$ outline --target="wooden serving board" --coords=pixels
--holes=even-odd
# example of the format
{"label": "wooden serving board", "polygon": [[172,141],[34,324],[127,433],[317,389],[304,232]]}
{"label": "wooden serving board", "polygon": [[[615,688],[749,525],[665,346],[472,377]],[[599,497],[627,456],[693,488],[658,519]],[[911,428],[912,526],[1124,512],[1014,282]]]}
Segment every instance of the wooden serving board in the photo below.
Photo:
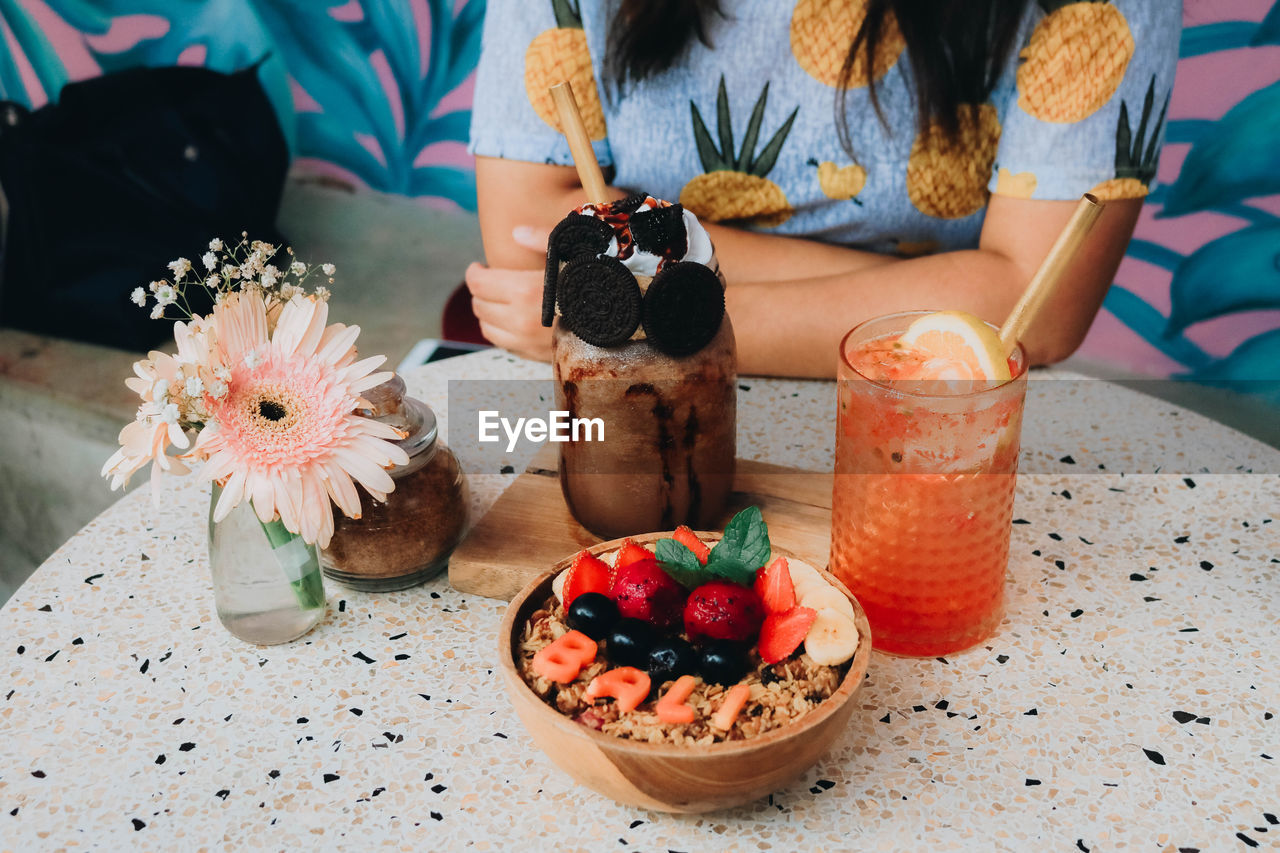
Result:
{"label": "wooden serving board", "polygon": [[[481,596],[510,600],[535,577],[569,555],[602,541],[574,521],[563,499],[558,474],[558,451],[550,445],[543,448],[510,488],[505,491],[451,556],[448,579],[456,590]],[[733,513],[749,505],[759,506],[769,527],[771,539],[817,566],[825,566],[829,555],[832,473],[814,472],[738,458],[730,507],[722,521],[727,522]]]}

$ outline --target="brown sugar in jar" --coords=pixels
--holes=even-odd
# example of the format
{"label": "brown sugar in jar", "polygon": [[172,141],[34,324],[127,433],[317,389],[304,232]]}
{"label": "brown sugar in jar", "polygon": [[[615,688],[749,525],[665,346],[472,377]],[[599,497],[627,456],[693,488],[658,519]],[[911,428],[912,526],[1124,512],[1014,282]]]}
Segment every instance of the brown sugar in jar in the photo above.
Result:
{"label": "brown sugar in jar", "polygon": [[468,502],[466,481],[454,453],[438,441],[436,417],[426,404],[405,396],[405,384],[398,375],[364,394],[372,407],[360,413],[396,427],[407,436],[398,442],[409,456],[409,464],[388,470],[396,485],[383,504],[361,490],[362,517],[355,520],[335,512],[335,531],[328,547],[321,552],[321,562],[325,576],[360,591],[393,591],[417,585],[443,572],[466,527]]}

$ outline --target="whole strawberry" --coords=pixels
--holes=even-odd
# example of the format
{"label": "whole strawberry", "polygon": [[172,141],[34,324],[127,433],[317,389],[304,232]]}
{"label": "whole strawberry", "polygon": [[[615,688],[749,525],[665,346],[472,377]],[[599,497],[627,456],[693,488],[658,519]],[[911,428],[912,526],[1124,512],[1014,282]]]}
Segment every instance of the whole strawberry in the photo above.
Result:
{"label": "whole strawberry", "polygon": [[684,606],[686,590],[662,569],[654,558],[636,560],[618,568],[609,589],[609,597],[615,601],[621,616],[640,619],[650,623],[661,629],[668,629],[678,623]]}
{"label": "whole strawberry", "polygon": [[751,641],[757,634],[763,621],[763,610],[759,597],[753,589],[727,580],[714,580],[701,585],[691,592],[685,605],[683,615],[685,630],[690,640],[696,643],[711,639],[729,640],[737,642]]}

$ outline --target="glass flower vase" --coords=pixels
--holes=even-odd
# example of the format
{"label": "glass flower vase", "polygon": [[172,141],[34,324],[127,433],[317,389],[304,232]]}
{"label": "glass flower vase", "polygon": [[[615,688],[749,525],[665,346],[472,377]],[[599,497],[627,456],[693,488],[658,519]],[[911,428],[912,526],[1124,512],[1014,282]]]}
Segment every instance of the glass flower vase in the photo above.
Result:
{"label": "glass flower vase", "polygon": [[260,522],[249,500],[242,501],[220,522],[212,518],[222,489],[215,483],[211,493],[208,524],[209,556],[217,616],[228,631],[241,640],[260,645],[270,645],[288,642],[304,635],[322,620],[325,612],[325,595],[317,548],[304,542],[301,536],[289,532],[279,519],[266,523]]}

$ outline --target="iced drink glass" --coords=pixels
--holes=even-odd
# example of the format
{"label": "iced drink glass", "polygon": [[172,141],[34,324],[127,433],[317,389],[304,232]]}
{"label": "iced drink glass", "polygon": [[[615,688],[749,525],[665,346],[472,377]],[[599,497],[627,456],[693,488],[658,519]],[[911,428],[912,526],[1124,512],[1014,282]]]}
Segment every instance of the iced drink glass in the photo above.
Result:
{"label": "iced drink glass", "polygon": [[736,357],[733,331],[727,316],[713,340],[698,352],[679,358],[668,357],[642,340],[611,349],[592,346],[556,326],[553,338],[556,407],[574,418],[599,418],[604,424],[605,441],[571,441],[560,444],[560,482],[570,512],[588,530],[604,539],[684,525],[700,530],[720,527],[731,491],[735,461],[736,403]]}
{"label": "iced drink glass", "polygon": [[928,312],[910,312],[879,317],[854,327],[841,343],[838,373],[838,403],[830,569],[850,588],[866,611],[877,651],[930,658],[970,648],[994,634],[1002,619],[1026,375],[1025,351],[1019,345],[1008,361],[1013,380],[1002,383],[908,379],[922,359],[896,341],[913,320]]}
{"label": "iced drink glass", "polygon": [[694,215],[677,205],[638,192],[621,200],[581,205],[561,220],[548,239],[542,323],[553,328],[552,340],[556,406],[574,421],[599,421],[604,436],[586,432],[560,444],[560,479],[566,503],[574,518],[590,532],[604,539],[685,525],[700,529],[719,528],[730,493],[735,461],[736,419],[736,352],[733,331],[724,307],[724,282],[709,236]]}

